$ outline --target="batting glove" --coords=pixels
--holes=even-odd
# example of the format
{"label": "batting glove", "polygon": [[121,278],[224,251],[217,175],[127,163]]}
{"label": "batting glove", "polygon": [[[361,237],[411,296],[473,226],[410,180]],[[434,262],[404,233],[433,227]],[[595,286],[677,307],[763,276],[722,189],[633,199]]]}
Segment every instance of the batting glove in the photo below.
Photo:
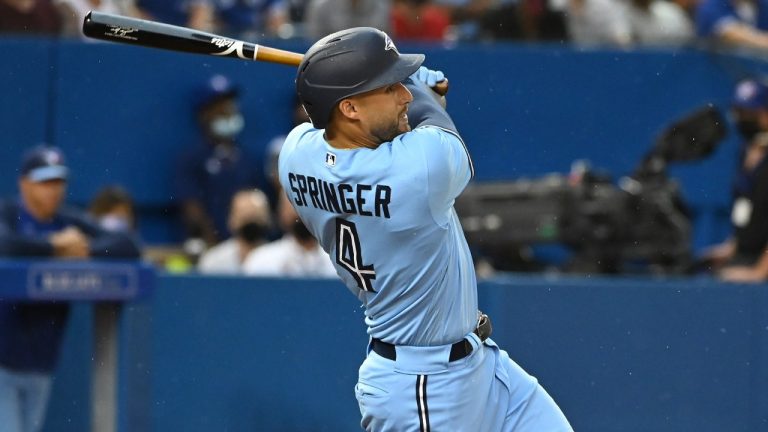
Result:
{"label": "batting glove", "polygon": [[444,80],[445,77],[442,71],[437,71],[431,70],[423,66],[421,66],[411,77],[414,81],[418,80],[424,83],[430,87],[434,87],[438,83]]}

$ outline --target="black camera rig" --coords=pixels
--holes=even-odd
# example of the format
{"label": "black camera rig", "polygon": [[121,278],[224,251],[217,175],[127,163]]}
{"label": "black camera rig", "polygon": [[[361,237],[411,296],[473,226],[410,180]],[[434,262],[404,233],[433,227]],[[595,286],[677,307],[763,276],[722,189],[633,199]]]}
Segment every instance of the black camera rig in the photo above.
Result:
{"label": "black camera rig", "polygon": [[645,272],[673,274],[684,273],[691,265],[691,219],[677,183],[667,175],[668,163],[697,160],[709,156],[726,134],[725,119],[715,107],[708,106],[697,110],[668,126],[632,174],[622,178],[615,184],[608,176],[599,175],[580,162],[575,163],[569,175],[553,174],[534,179],[470,184],[455,204],[469,243],[479,254],[486,257],[497,269],[522,271],[539,269],[535,261],[526,258],[523,251],[532,245],[554,243],[566,246],[571,253],[562,270],[581,273],[622,273]]}

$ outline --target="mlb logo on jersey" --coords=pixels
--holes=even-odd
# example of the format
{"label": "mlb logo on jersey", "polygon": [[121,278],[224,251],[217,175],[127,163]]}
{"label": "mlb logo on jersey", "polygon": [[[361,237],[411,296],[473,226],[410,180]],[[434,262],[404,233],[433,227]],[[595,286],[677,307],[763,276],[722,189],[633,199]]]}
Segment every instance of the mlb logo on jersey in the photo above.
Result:
{"label": "mlb logo on jersey", "polygon": [[325,164],[330,167],[331,167],[335,166],[336,160],[336,155],[332,153],[328,152],[326,154],[325,160]]}

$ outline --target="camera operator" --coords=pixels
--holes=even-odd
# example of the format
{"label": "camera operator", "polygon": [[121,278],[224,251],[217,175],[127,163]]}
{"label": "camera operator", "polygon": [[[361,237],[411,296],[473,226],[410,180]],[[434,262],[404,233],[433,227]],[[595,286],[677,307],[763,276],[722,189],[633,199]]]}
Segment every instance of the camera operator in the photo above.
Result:
{"label": "camera operator", "polygon": [[758,282],[768,280],[768,85],[754,80],[744,80],[737,84],[733,102],[733,113],[738,131],[743,140],[739,162],[739,168],[734,179],[733,190],[733,200],[731,212],[732,234],[728,240],[710,249],[704,257],[723,280],[745,282]]}

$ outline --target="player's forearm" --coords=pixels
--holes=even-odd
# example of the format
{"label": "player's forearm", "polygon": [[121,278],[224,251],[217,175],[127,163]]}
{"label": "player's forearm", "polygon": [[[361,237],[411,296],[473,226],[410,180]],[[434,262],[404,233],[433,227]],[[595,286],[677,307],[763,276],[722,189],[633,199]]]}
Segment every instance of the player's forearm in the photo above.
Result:
{"label": "player's forearm", "polygon": [[736,23],[732,23],[724,27],[720,33],[720,38],[725,42],[732,45],[762,50],[768,50],[768,36],[763,32],[754,29],[745,25]]}
{"label": "player's forearm", "polygon": [[116,233],[104,233],[98,237],[91,239],[89,246],[89,255],[93,257],[113,258],[136,259],[141,257],[141,249],[138,240],[132,234],[115,232]]}
{"label": "player's forearm", "polygon": [[764,280],[768,280],[768,249],[767,247],[761,256],[757,261],[754,266],[754,270],[756,274],[760,276],[760,278]]}
{"label": "player's forearm", "polygon": [[414,129],[420,126],[425,126],[429,125],[438,127],[449,130],[457,134],[459,134],[452,120],[446,111],[441,105],[439,101],[439,96],[425,84],[419,81],[414,81],[409,78],[404,83],[413,96],[413,100],[409,106],[408,115],[410,126]]}

